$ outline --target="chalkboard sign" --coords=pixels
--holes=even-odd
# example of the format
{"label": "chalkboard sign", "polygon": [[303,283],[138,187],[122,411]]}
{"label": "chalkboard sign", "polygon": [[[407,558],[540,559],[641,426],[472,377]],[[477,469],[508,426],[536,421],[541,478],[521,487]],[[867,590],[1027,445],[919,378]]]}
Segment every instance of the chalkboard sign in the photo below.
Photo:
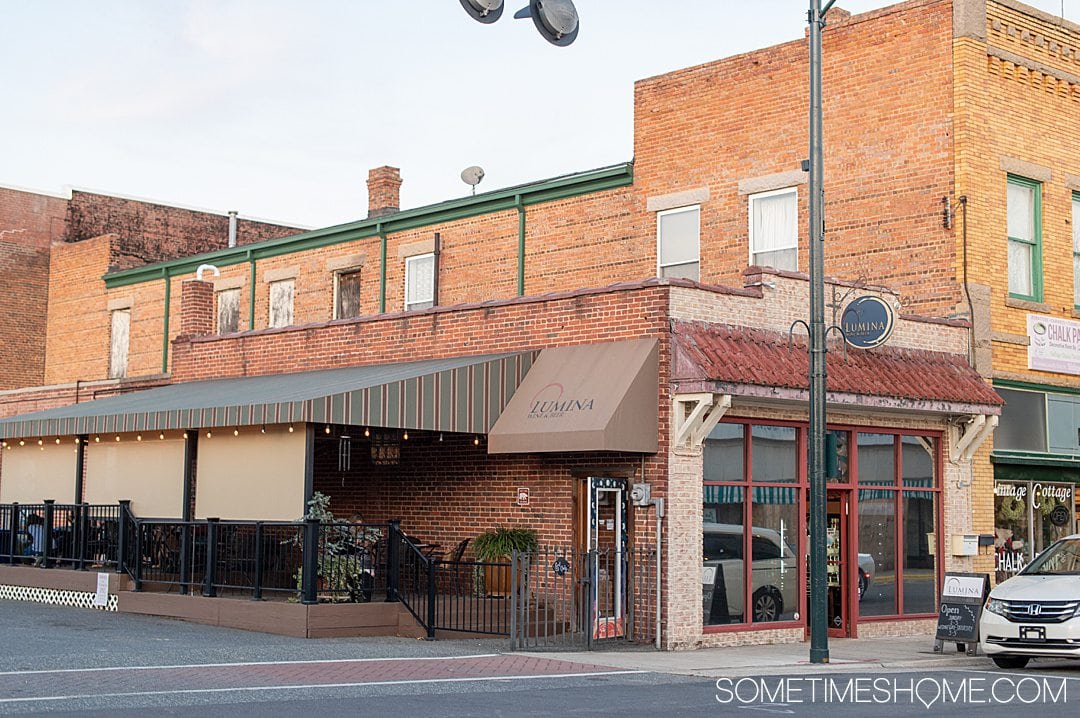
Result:
{"label": "chalkboard sign", "polygon": [[950,572],[945,574],[939,605],[938,620],[936,630],[934,650],[941,653],[945,642],[957,643],[958,650],[965,650],[970,655],[975,655],[979,639],[979,622],[983,606],[990,590],[989,576],[985,574],[957,573]]}

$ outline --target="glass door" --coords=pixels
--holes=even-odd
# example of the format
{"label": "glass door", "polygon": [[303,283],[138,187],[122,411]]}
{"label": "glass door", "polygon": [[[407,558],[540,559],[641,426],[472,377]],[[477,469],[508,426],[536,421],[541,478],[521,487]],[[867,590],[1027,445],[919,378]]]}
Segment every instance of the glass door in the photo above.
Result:
{"label": "glass door", "polygon": [[622,478],[590,477],[588,481],[589,507],[586,541],[591,564],[592,590],[593,638],[598,639],[624,636],[626,603],[626,560],[627,480]]}
{"label": "glass door", "polygon": [[827,584],[827,616],[829,635],[835,637],[846,637],[851,635],[851,618],[850,607],[851,587],[849,562],[850,522],[850,491],[830,489],[827,493],[826,526]]}

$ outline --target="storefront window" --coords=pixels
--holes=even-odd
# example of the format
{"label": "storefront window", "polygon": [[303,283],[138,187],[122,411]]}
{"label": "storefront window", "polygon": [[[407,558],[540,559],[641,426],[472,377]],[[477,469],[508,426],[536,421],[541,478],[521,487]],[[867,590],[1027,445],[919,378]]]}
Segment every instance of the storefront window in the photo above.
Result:
{"label": "storefront window", "polygon": [[[887,489],[859,489],[858,494],[858,555],[860,579],[867,577],[867,584],[862,587],[859,613],[864,616],[892,615],[897,612],[896,507],[896,491]],[[861,478],[863,449],[860,436],[860,484]]]}
{"label": "storefront window", "polygon": [[892,486],[896,484],[894,446],[896,437],[891,434],[881,434],[859,433],[857,441],[858,471],[858,481],[860,485],[871,485]]}
{"label": "storefront window", "polygon": [[826,465],[825,469],[827,482],[848,483],[850,479],[850,433],[846,431],[831,430],[826,433]]}
{"label": "storefront window", "polygon": [[744,480],[744,425],[720,423],[713,430],[705,441],[703,449],[704,482],[740,482]]}
{"label": "storefront window", "polygon": [[1030,560],[1029,541],[1030,532],[1028,502],[1030,484],[1026,483],[997,482],[994,488],[995,516],[996,580],[1000,582],[1014,575]]}
{"label": "storefront window", "polygon": [[798,545],[799,517],[797,489],[781,487],[753,487],[752,492],[752,553],[751,572],[752,604],[751,619],[755,623],[796,620],[799,609],[799,597],[802,592],[799,577]]}
{"label": "storefront window", "polygon": [[904,561],[903,566],[903,610],[904,614],[934,613],[936,608],[937,544],[934,493],[927,491],[904,491],[902,499]]}
{"label": "storefront window", "polygon": [[796,479],[796,442],[797,432],[796,427],[760,425],[755,425],[751,427],[752,446],[752,477],[755,482],[773,482],[794,483]]}
{"label": "storefront window", "polygon": [[1043,482],[1010,482],[1000,481],[995,483],[995,519],[996,577],[998,581],[1006,580],[1024,567],[1034,556],[1055,541],[1074,532],[1075,523],[1074,488],[1071,484]]}
{"label": "storefront window", "polygon": [[703,507],[703,563],[702,574],[703,596],[703,625],[718,625],[743,622],[745,601],[743,508],[745,499],[745,488],[736,486],[704,486]]}

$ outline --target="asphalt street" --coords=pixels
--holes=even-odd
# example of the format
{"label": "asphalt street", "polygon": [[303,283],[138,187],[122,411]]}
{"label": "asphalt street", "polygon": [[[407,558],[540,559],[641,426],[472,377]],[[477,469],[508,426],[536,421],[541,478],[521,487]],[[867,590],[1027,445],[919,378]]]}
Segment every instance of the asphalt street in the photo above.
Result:
{"label": "asphalt street", "polygon": [[419,641],[408,639],[367,639],[304,640],[195,625],[171,620],[6,601],[0,603],[0,634],[9,650],[0,651],[0,715],[143,716],[150,712],[172,716],[234,715],[239,716],[350,716],[384,714],[396,716],[677,716],[773,714],[841,718],[886,713],[893,716],[1075,716],[1080,705],[1080,664],[1036,662],[1031,670],[999,672],[989,663],[933,670],[807,670],[781,675],[688,676],[604,666],[603,654],[580,654],[576,658],[505,653],[505,641]]}

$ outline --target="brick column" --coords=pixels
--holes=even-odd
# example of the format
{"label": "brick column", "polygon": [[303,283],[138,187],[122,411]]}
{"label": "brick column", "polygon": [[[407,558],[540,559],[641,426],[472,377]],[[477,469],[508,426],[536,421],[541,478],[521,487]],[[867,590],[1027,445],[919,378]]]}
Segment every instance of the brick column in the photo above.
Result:
{"label": "brick column", "polygon": [[189,279],[182,282],[180,336],[196,336],[209,335],[214,332],[214,285],[210,282]]}

